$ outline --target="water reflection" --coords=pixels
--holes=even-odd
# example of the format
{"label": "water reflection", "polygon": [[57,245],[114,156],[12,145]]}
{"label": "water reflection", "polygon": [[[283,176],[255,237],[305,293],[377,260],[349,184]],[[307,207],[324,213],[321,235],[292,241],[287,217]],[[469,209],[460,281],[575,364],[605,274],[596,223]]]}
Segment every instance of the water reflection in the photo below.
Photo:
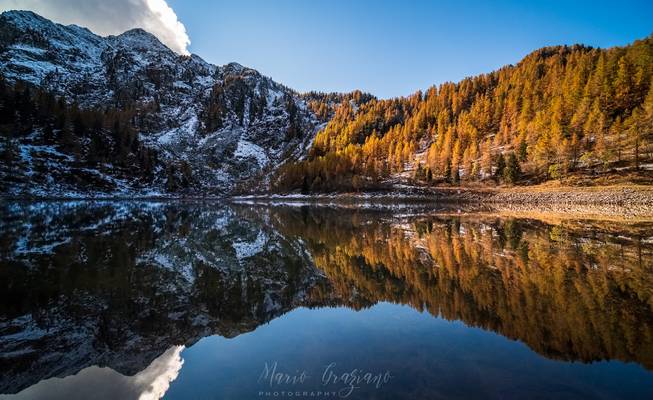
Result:
{"label": "water reflection", "polygon": [[305,239],[316,266],[326,274],[334,290],[343,298],[350,298],[355,306],[362,306],[382,300],[408,304],[417,309],[495,331],[505,336],[523,341],[536,351],[548,357],[573,361],[589,361],[613,359],[637,362],[653,370],[653,244],[651,227],[648,223],[630,225],[573,221],[552,225],[532,220],[520,220],[478,216],[416,217],[397,222],[372,222],[366,218],[342,218],[337,211],[289,217],[286,209],[278,220],[284,233]]}
{"label": "water reflection", "polygon": [[[422,213],[394,217],[391,212],[302,207],[265,207],[183,203],[52,203],[3,203],[0,225],[0,281],[4,289],[0,294],[0,393],[18,393],[27,399],[42,393],[65,393],[75,387],[102,387],[101,381],[130,398],[140,393],[162,395],[181,367],[180,345],[191,346],[208,335],[234,339],[298,307],[343,306],[360,311],[380,302],[400,303],[430,314],[488,330],[522,342],[536,352],[552,360],[592,362],[602,360],[633,362],[653,371],[653,225],[647,222],[632,223],[571,220],[549,223],[536,219],[517,219],[485,214],[453,215]],[[409,352],[410,343],[386,343]]]}
{"label": "water reflection", "polygon": [[101,368],[97,366],[87,367],[76,374],[62,378],[52,378],[43,380],[16,395],[14,399],[32,399],[37,398],[57,400],[82,399],[108,400],[117,399],[128,399],[151,400],[160,399],[168,390],[171,382],[176,379],[183,364],[180,354],[184,346],[173,346],[157,358],[143,370],[132,376],[125,376],[109,368]]}

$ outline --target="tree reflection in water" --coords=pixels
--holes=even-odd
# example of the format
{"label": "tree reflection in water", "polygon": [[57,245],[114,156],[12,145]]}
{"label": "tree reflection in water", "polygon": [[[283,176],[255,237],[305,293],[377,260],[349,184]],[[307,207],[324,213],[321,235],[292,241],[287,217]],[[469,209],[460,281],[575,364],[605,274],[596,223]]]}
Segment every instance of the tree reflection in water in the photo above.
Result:
{"label": "tree reflection in water", "polygon": [[5,203],[0,221],[1,280],[4,289],[0,294],[0,393],[15,393],[45,378],[70,376],[90,366],[107,366],[125,375],[135,375],[172,346],[191,345],[208,334],[235,337],[302,305],[309,308],[336,305],[359,309],[384,301],[395,302],[519,340],[547,358],[572,361],[618,360],[635,362],[651,370],[653,362],[653,224],[573,220],[550,223],[536,219],[512,218],[486,214],[452,215],[420,212],[410,216],[397,216],[389,212],[310,207],[264,207],[185,203],[74,202],[70,203]]}

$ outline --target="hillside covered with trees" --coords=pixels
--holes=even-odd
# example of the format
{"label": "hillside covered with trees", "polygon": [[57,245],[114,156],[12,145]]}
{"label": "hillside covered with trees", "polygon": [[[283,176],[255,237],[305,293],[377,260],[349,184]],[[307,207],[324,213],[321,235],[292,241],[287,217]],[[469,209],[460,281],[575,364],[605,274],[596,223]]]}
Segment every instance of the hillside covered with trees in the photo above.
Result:
{"label": "hillside covered with trees", "polygon": [[[4,193],[8,193],[11,187],[32,185],[36,186],[45,185],[49,179],[61,183],[101,189],[112,182],[101,178],[100,172],[133,180],[145,185],[153,182],[158,155],[156,151],[145,146],[139,139],[134,121],[147,113],[148,109],[138,109],[132,105],[121,108],[110,107],[82,108],[75,102],[24,82],[10,83],[0,74],[0,160],[0,186]],[[166,172],[172,185],[176,165],[169,165]]]}
{"label": "hillside covered with trees", "polygon": [[531,53],[516,65],[507,66],[491,73],[465,79],[457,83],[445,83],[407,97],[380,100],[366,95],[343,97],[337,106],[332,105],[336,97],[311,95],[310,107],[324,117],[334,115],[318,134],[305,160],[284,164],[273,181],[273,189],[280,192],[296,190],[308,192],[362,190],[380,188],[392,183],[405,183],[424,186],[443,185],[487,186],[537,184],[551,179],[580,184],[602,184],[617,174],[636,183],[650,183],[653,158],[653,35],[625,47],[600,49],[577,45],[544,48]]}

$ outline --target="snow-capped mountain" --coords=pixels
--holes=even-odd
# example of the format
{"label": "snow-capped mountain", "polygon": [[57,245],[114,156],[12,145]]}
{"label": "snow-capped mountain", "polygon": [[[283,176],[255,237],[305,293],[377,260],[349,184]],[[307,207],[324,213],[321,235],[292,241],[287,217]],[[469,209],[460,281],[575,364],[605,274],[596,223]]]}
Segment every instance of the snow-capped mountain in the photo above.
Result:
{"label": "snow-capped mountain", "polygon": [[[117,36],[100,37],[82,26],[56,24],[30,11],[9,11],[0,15],[0,73],[9,84],[22,80],[62,97],[83,109],[112,107],[137,110],[131,122],[141,144],[158,154],[152,180],[135,182],[129,175],[129,171],[118,174],[108,164],[101,167],[85,165],[101,183],[86,185],[66,175],[75,175],[78,167],[69,154],[61,154],[56,141],[45,144],[38,126],[30,133],[2,144],[3,148],[17,147],[16,165],[4,171],[0,177],[8,193],[47,195],[88,194],[150,194],[174,191],[186,194],[222,194],[238,189],[264,188],[270,173],[287,158],[301,156],[313,138],[319,123],[299,94],[252,69],[233,63],[223,66],[212,65],[196,55],[182,57],[163,45],[157,38],[141,29],[134,29]],[[170,189],[165,172],[168,165],[182,163],[189,184],[182,189]]]}

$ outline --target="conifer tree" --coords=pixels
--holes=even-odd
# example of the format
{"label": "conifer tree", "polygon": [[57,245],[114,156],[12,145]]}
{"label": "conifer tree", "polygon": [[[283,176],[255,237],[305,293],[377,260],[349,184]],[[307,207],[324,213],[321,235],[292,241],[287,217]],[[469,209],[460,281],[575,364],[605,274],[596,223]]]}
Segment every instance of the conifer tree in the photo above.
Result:
{"label": "conifer tree", "polygon": [[503,175],[506,165],[505,159],[504,155],[500,153],[498,157],[497,156],[497,161],[495,173],[495,177],[498,181]]}
{"label": "conifer tree", "polygon": [[511,152],[508,158],[505,168],[503,172],[503,178],[505,183],[513,184],[520,179],[521,171],[518,159],[514,152]]}
{"label": "conifer tree", "polygon": [[445,165],[444,172],[444,177],[445,181],[451,183],[452,181],[452,171],[451,162],[448,160],[447,160]]}
{"label": "conifer tree", "polygon": [[[452,182],[457,168],[466,182],[493,177],[497,182],[505,179],[502,171],[497,172],[499,153],[505,153],[503,162],[513,151],[521,170],[536,179],[563,179],[568,174],[608,171],[610,166],[635,167],[653,159],[653,139],[650,127],[651,90],[653,75],[653,35],[632,45],[620,48],[598,49],[582,46],[567,46],[544,48],[525,57],[519,64],[455,83],[446,83],[404,98],[381,100],[369,97],[357,103],[356,96],[343,95],[335,107],[321,104],[319,99],[312,99],[310,107],[323,115],[325,109],[331,117],[325,128],[317,134],[307,160],[300,162],[300,169],[312,166],[321,170],[325,186],[332,179],[341,180],[343,163],[326,163],[319,158],[332,154],[347,159],[347,164],[360,175],[376,174],[379,182],[415,163],[418,153],[425,152],[424,171]],[[353,109],[351,99],[357,104]]]}

